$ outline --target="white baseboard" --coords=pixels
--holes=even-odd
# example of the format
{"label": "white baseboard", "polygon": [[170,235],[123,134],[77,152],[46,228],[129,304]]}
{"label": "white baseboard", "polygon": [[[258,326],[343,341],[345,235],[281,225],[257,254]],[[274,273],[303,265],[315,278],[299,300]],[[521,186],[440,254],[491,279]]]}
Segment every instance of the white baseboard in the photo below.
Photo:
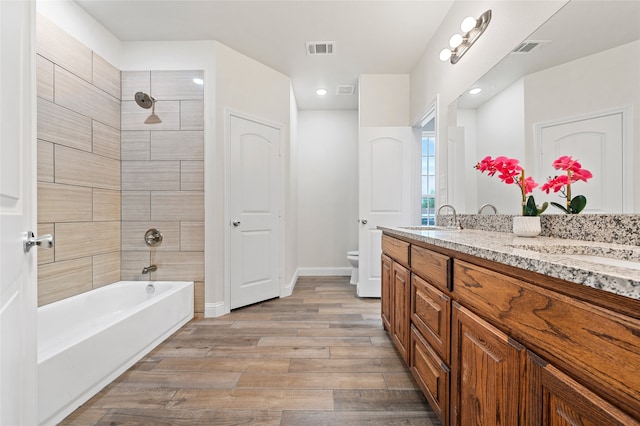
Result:
{"label": "white baseboard", "polygon": [[293,292],[296,283],[299,276],[299,270],[296,270],[290,282],[282,288],[280,297],[286,297],[290,296]]}
{"label": "white baseboard", "polygon": [[222,316],[228,314],[230,311],[226,307],[224,302],[217,302],[213,303],[205,303],[204,318],[214,318]]}
{"label": "white baseboard", "polygon": [[309,276],[351,276],[351,267],[302,267],[297,269],[298,275],[302,277]]}

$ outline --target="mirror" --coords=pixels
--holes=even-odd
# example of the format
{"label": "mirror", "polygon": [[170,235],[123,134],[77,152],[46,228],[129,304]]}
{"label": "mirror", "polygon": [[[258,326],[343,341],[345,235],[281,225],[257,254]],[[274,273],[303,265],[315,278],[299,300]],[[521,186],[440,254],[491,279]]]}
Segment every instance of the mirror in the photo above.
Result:
{"label": "mirror", "polygon": [[[571,155],[595,174],[591,180],[572,185],[572,192],[587,196],[588,203],[584,213],[640,213],[640,172],[633,174],[634,158],[640,158],[640,1],[571,1],[519,45],[505,58],[470,88],[483,88],[479,94],[471,95],[466,91],[449,109],[457,126],[449,129],[450,139],[457,146],[451,150],[450,173],[461,177],[453,183],[454,201],[461,212],[475,214],[480,206],[488,202],[496,206],[499,213],[519,214],[520,209],[518,188],[476,171],[473,166],[487,155],[517,158],[525,169],[541,186],[549,177],[560,174],[550,164],[560,155]],[[537,188],[533,194],[538,202],[555,201],[563,205],[564,199],[552,192],[548,195]],[[546,213],[562,213],[557,208],[549,207]]]}

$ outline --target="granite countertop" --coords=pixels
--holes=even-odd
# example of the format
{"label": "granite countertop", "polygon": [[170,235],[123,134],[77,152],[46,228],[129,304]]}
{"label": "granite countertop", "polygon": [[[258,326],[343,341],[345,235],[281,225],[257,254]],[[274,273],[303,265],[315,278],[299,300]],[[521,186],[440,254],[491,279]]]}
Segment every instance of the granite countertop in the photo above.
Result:
{"label": "granite countertop", "polygon": [[411,239],[508,265],[591,287],[635,299],[640,299],[640,246],[627,245],[546,237],[525,238],[509,233],[467,229],[460,230],[432,227],[408,227],[392,228],[379,226],[378,228],[387,234]]}

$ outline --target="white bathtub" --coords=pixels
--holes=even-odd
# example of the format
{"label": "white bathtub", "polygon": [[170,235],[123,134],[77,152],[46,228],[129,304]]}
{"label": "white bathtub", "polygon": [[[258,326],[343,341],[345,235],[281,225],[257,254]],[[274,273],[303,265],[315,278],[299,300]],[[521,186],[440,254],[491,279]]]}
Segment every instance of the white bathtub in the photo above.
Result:
{"label": "white bathtub", "polygon": [[[193,317],[193,282],[139,281],[122,281],[38,308],[38,418],[41,425],[55,425],[134,364]],[[147,293],[147,287],[151,283],[155,289],[154,293]]]}

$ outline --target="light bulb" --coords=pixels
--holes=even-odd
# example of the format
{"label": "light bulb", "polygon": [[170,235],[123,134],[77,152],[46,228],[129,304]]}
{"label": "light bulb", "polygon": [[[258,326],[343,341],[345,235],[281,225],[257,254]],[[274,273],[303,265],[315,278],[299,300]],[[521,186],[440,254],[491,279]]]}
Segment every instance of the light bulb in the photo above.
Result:
{"label": "light bulb", "polygon": [[323,96],[327,95],[328,91],[325,89],[321,88],[316,90],[316,94],[319,96]]}
{"label": "light bulb", "polygon": [[452,35],[449,41],[449,44],[452,49],[454,49],[461,45],[463,41],[463,39],[462,35],[458,34],[453,34],[455,35]]}
{"label": "light bulb", "polygon": [[449,60],[452,54],[452,53],[448,48],[447,50],[446,48],[442,50],[439,55],[439,59],[442,61],[446,61]]}
{"label": "light bulb", "polygon": [[204,84],[204,80],[200,78],[193,78],[193,80],[192,80],[195,84],[199,85],[203,85]]}
{"label": "light bulb", "polygon": [[481,88],[477,87],[472,89],[467,92],[472,95],[474,95],[479,93],[483,90]]}
{"label": "light bulb", "polygon": [[462,32],[466,33],[470,31],[477,26],[477,22],[476,18],[472,17],[466,17],[462,22],[460,27]]}

